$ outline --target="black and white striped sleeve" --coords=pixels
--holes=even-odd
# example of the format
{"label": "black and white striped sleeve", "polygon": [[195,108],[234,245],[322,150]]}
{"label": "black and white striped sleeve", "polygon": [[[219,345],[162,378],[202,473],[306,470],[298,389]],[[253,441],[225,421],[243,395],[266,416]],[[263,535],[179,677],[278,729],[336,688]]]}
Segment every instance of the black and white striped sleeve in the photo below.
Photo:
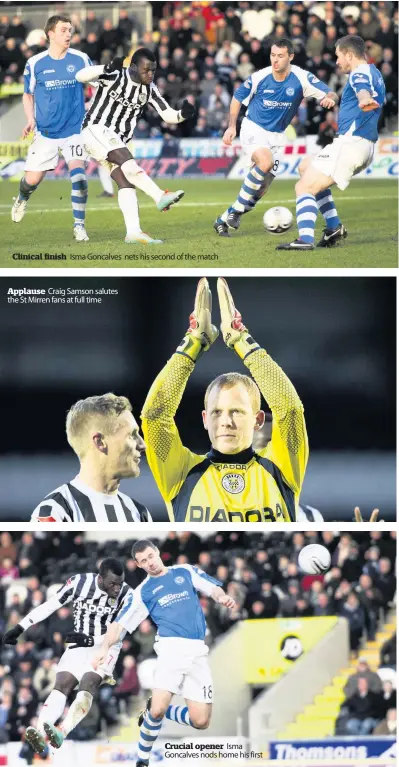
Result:
{"label": "black and white striped sleeve", "polygon": [[60,492],[50,494],[35,508],[31,516],[31,522],[73,522],[73,514],[65,499]]}
{"label": "black and white striped sleeve", "polygon": [[74,582],[76,577],[69,579],[59,591],[48,600],[34,609],[24,618],[18,622],[25,631],[32,626],[44,620],[57,610],[72,600],[75,586]]}
{"label": "black and white striped sleeve", "polygon": [[156,86],[152,83],[150,86],[150,93],[148,103],[153,106],[164,121],[170,124],[176,124],[185,121],[181,114],[180,110],[174,110],[163,97]]}

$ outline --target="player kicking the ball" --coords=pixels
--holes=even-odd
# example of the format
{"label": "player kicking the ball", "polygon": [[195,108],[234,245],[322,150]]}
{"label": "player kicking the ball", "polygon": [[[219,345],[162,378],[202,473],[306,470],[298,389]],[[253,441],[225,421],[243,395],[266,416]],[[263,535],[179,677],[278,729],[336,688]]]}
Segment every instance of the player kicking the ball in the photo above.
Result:
{"label": "player kicking the ball", "polygon": [[355,35],[349,35],[338,40],[336,48],[337,64],[349,77],[342,94],[338,120],[338,135],[331,144],[325,147],[313,157],[304,159],[299,168],[301,176],[295,187],[297,220],[299,237],[291,243],[277,245],[276,250],[314,250],[314,232],[318,212],[322,212],[326,225],[322,238],[318,243],[318,247],[332,247],[347,237],[347,232],[338,215],[331,193],[330,187],[335,184],[343,191],[347,188],[353,176],[359,173],[371,164],[373,157],[375,144],[378,139],[378,122],[385,99],[385,85],[381,74],[374,64],[367,64],[365,53],[365,44],[362,38]]}
{"label": "player kicking the ball", "polygon": [[[43,704],[36,727],[28,727],[24,738],[38,754],[44,753],[47,747],[46,736],[54,747],[59,748],[65,738],[89,712],[95,692],[104,680],[113,683],[112,675],[119,653],[124,632],[120,631],[118,637],[120,641],[105,653],[95,670],[91,664],[102,642],[108,626],[124,608],[131,604],[133,591],[123,580],[124,567],[117,559],[109,558],[103,560],[98,573],[79,574],[69,579],[55,595],[32,611],[2,637],[3,644],[16,645],[19,636],[32,626],[47,618],[57,610],[71,602],[73,606],[74,632],[67,635],[66,640],[68,646],[58,663],[54,688]],[[78,692],[60,728],[56,729],[53,724],[62,716],[68,697],[78,685]]]}
{"label": "player kicking the ball", "polygon": [[86,155],[80,135],[81,124],[85,113],[83,88],[75,78],[76,72],[92,64],[87,55],[79,50],[71,49],[70,45],[73,29],[70,19],[66,16],[56,15],[48,19],[45,25],[45,33],[49,43],[48,50],[31,57],[27,62],[24,73],[24,86],[23,105],[27,121],[22,137],[25,138],[34,130],[34,139],[28,151],[24,176],[20,182],[19,193],[12,208],[11,215],[13,221],[18,224],[24,217],[29,199],[44,178],[47,171],[55,169],[61,152],[68,167],[72,186],[71,202],[74,221],[73,236],[79,242],[89,240],[85,228],[85,212],[88,194],[88,187],[85,172],[85,163]]}
{"label": "player kicking the ball", "polygon": [[272,64],[252,74],[234,93],[230,107],[229,125],[223,137],[224,143],[230,146],[236,135],[236,125],[241,106],[245,104],[248,108],[242,123],[240,134],[241,145],[250,167],[236,201],[215,221],[214,228],[218,235],[225,237],[230,236],[229,230],[238,230],[242,215],[251,211],[266,192],[276,175],[279,163],[278,157],[286,142],[285,130],[289,125],[296,113],[303,98],[317,98],[321,106],[332,109],[338,101],[338,96],[310,72],[292,64],[294,50],[292,42],[284,37],[272,44],[270,59]]}
{"label": "player kicking the ball", "polygon": [[[218,293],[221,317],[221,330],[225,344],[242,360],[253,377],[234,372],[223,374],[210,383],[205,394],[205,407],[202,414],[204,427],[208,432],[212,447],[206,455],[198,455],[183,445],[175,421],[175,416],[189,378],[201,354],[209,349],[219,334],[211,319],[211,295],[207,281],[204,277],[199,282],[189,328],[174,354],[155,380],[146,399],[142,413],[143,431],[147,446],[147,459],[172,521],[185,522],[296,522],[296,511],[308,459],[308,442],[302,403],[292,383],[264,349],[252,338],[235,306],[226,281],[218,278]],[[254,450],[252,446],[255,432],[264,426],[265,414],[261,407],[261,393],[273,413],[272,439],[264,449]]]}
{"label": "player kicking the ball", "polygon": [[97,92],[83,122],[82,139],[89,154],[101,164],[105,164],[118,186],[118,203],[124,217],[126,228],[125,242],[130,243],[155,244],[163,242],[152,238],[141,231],[136,192],[137,187],[154,200],[158,210],[165,211],[182,198],[185,193],[181,190],[174,192],[163,191],[138,165],[126,145],[133,137],[135,126],[147,104],[155,108],[165,122],[175,124],[194,117],[195,109],[186,99],[179,111],[172,109],[160,94],[153,81],[156,68],[156,60],[152,51],[146,48],[140,48],[133,55],[128,68],[123,67],[123,59],[116,58],[107,66],[92,66],[77,73],[77,79],[82,83],[98,81]]}
{"label": "player kicking the ball", "polygon": [[[224,592],[219,581],[209,576],[196,567],[187,564],[165,567],[158,549],[150,540],[140,540],[133,545],[132,554],[140,568],[145,570],[147,577],[135,590],[108,630],[94,663],[94,668],[101,667],[115,643],[119,643],[125,631],[132,633],[149,614],[158,629],[154,650],[158,657],[154,677],[154,687],[145,712],[139,717],[140,730],[137,767],[144,767],[148,765],[153,747],[159,735],[164,718],[198,729],[206,729],[210,722],[213,698],[212,678],[207,660],[208,648],[204,642],[206,623],[196,591],[231,609],[235,606],[235,601]],[[176,693],[186,699],[186,706],[174,706],[170,703]]]}

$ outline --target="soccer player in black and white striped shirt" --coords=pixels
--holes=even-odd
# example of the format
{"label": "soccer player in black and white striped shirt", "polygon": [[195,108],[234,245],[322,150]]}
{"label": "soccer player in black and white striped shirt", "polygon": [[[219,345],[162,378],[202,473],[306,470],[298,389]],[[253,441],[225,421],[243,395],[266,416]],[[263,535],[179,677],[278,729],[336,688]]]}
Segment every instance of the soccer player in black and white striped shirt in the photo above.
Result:
{"label": "soccer player in black and white striped shirt", "polygon": [[162,243],[141,232],[136,193],[136,187],[152,198],[160,211],[167,210],[185,194],[182,190],[174,192],[163,191],[138,165],[126,145],[133,137],[135,126],[147,103],[154,107],[164,122],[175,124],[194,117],[195,109],[186,99],[183,103],[181,110],[173,110],[162,96],[153,82],[156,68],[156,59],[151,50],[146,48],[140,48],[133,55],[128,68],[123,67],[123,59],[115,59],[107,66],[89,66],[76,73],[76,79],[81,83],[98,81],[97,92],[83,122],[81,136],[87,152],[101,164],[108,166],[112,177],[119,187],[118,202],[124,217],[127,231],[125,243]]}
{"label": "soccer player in black and white striped shirt", "polygon": [[74,404],[68,413],[66,423],[66,430],[68,442],[79,458],[80,470],[78,476],[49,493],[33,512],[30,521],[39,522],[141,522],[152,521],[150,513],[145,506],[119,491],[120,481],[124,478],[137,478],[140,473],[140,457],[146,446],[141,436],[128,398],[108,393],[103,395],[89,397]]}
{"label": "soccer player in black and white striped shirt", "polygon": [[[49,738],[51,744],[54,737],[62,740],[87,714],[90,709],[95,691],[105,678],[112,682],[112,674],[120,651],[121,643],[111,649],[103,665],[95,671],[92,665],[92,660],[102,642],[108,626],[117,616],[131,598],[134,590],[124,581],[124,567],[118,559],[108,558],[102,562],[98,573],[78,574],[69,579],[57,593],[45,602],[34,609],[13,628],[5,633],[2,639],[3,644],[15,645],[20,635],[34,625],[44,620],[57,610],[71,602],[73,607],[74,632],[66,636],[68,646],[58,663],[54,688],[46,700],[40,713],[36,728],[28,726],[25,737],[36,752],[43,753],[46,749],[46,734]],[[59,732],[55,730],[54,724],[62,716],[68,697],[79,683],[79,689]]]}

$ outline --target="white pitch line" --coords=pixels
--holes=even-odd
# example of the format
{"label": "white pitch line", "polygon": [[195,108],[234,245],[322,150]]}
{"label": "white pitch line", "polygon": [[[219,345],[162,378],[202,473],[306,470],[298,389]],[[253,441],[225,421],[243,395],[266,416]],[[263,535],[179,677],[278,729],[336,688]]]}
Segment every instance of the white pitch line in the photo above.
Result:
{"label": "white pitch line", "polygon": [[[181,202],[177,205],[180,207],[220,207],[231,204],[231,200],[227,201],[211,201],[205,202],[201,201],[195,202]],[[48,213],[71,212],[72,208],[71,206],[59,208],[50,208],[42,209],[35,203],[37,210],[32,210],[33,204],[27,209],[26,213]],[[372,196],[344,196],[337,198],[344,200],[370,200],[381,199],[381,195],[374,195]],[[95,212],[108,210],[119,209],[119,206],[115,204],[106,206],[100,206],[92,207],[88,203],[87,212],[91,211]],[[274,205],[285,203],[296,203],[296,198],[271,200],[270,203]],[[8,211],[11,211],[12,205],[0,204],[0,208],[6,208],[7,211],[0,211],[0,215],[8,215]],[[140,210],[144,208],[153,208],[154,206],[148,203],[140,204]]]}

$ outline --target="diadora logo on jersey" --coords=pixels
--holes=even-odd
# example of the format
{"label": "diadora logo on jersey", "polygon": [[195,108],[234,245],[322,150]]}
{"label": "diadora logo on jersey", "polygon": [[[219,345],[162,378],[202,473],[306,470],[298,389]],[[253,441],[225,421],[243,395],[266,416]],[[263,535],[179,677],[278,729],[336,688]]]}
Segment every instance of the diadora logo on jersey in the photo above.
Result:
{"label": "diadora logo on jersey", "polygon": [[185,581],[184,577],[180,576],[177,576],[174,580],[175,583],[179,585],[183,584]]}
{"label": "diadora logo on jersey", "polygon": [[187,521],[200,522],[272,522],[280,520],[284,522],[284,517],[283,510],[279,503],[274,511],[271,507],[265,507],[262,509],[254,509],[239,511],[229,511],[223,508],[218,508],[211,515],[211,509],[209,506],[205,507],[199,506],[190,506]]}
{"label": "diadora logo on jersey", "polygon": [[243,491],[245,485],[245,481],[243,476],[239,474],[235,473],[229,473],[224,476],[222,480],[222,485],[224,489],[228,492],[232,494],[237,494]]}
{"label": "diadora logo on jersey", "polygon": [[108,94],[117,102],[128,108],[133,109],[135,105],[133,104],[122,96],[117,94],[116,91],[112,90]]}
{"label": "diadora logo on jersey", "polygon": [[67,70],[70,74],[71,73],[75,72],[76,68],[74,65],[71,64],[67,66]]}
{"label": "diadora logo on jersey", "polygon": [[154,594],[158,592],[160,590],[164,588],[163,585],[160,585],[156,587],[152,592],[152,594]]}
{"label": "diadora logo on jersey", "polygon": [[43,74],[55,73],[55,70],[51,69],[50,70],[46,69],[48,70],[44,70]]}
{"label": "diadora logo on jersey", "polygon": [[294,95],[294,88],[290,87],[286,89],[286,93],[289,97],[290,96]]}
{"label": "diadora logo on jersey", "polygon": [[166,595],[158,600],[158,604],[162,607],[168,606],[170,604],[190,598],[189,597],[189,593],[186,589],[186,591],[175,593],[171,593]]}
{"label": "diadora logo on jersey", "polygon": [[86,612],[95,613],[99,615],[110,614],[114,611],[113,607],[107,606],[102,606],[98,604],[93,604],[91,600],[84,600],[84,598],[76,600],[75,605],[75,609],[79,609]]}

